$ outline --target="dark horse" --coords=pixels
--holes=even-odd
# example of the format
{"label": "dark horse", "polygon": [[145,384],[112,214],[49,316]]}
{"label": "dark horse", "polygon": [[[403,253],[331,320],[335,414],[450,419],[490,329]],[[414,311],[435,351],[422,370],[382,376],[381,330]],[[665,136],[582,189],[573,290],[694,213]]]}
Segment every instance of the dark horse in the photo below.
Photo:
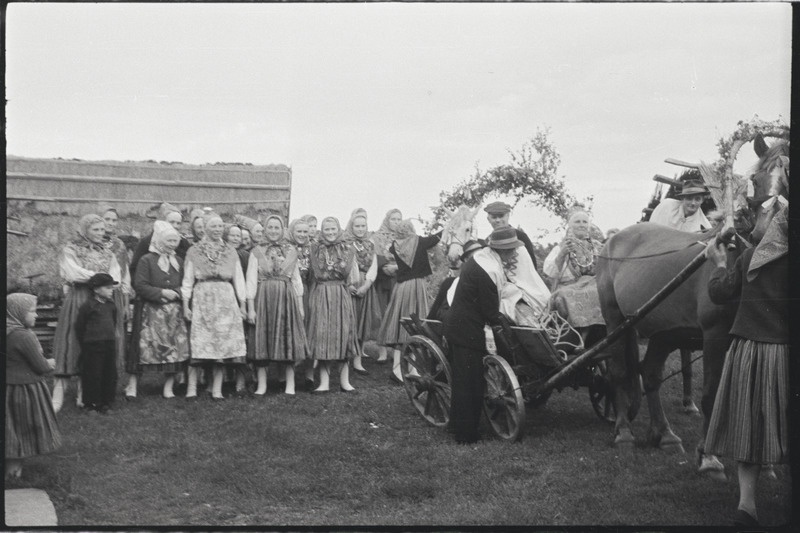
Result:
{"label": "dark horse", "polygon": [[[675,349],[702,349],[704,378],[701,408],[704,416],[703,436],[707,430],[726,352],[730,343],[729,331],[736,311],[735,305],[715,305],[708,297],[707,282],[714,265],[707,261],[667,298],[657,306],[631,331],[609,347],[609,370],[615,390],[614,399],[616,410],[615,445],[632,446],[635,441],[629,425],[641,402],[640,374],[650,414],[649,443],[662,449],[683,451],[681,439],[672,432],[661,405],[659,390],[665,359]],[[703,250],[706,241],[721,232],[722,224],[704,234],[692,234],[649,223],[641,223],[624,229],[609,240],[598,261],[597,281],[602,311],[609,330],[613,330],[652,296]],[[778,208],[777,196],[788,197],[788,177],[783,175],[787,167],[788,144],[781,140],[761,154],[759,149],[767,146],[762,141],[755,146],[760,159],[757,169],[751,178],[754,191],[748,196],[746,179],[734,184],[734,227],[738,234],[737,250],[729,251],[729,261],[733,261],[747,244],[743,238],[749,238],[750,243],[758,243]],[[636,335],[650,339],[644,358],[640,364]],[[702,454],[702,440],[697,450]]]}

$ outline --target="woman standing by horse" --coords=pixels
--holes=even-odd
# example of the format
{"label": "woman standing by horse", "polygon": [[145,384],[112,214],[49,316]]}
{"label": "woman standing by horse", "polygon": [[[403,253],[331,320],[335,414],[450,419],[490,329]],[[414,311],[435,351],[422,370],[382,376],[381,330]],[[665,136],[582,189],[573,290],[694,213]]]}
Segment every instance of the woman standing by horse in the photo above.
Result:
{"label": "woman standing by horse", "polygon": [[789,462],[789,325],[788,310],[789,276],[787,206],[774,217],[758,247],[747,249],[730,269],[726,268],[726,248],[712,240],[706,248],[706,255],[717,265],[708,283],[708,295],[715,304],[739,301],[731,333],[733,340],[726,356],[705,442],[705,453],[731,457],[737,461],[740,497],[733,524],[741,526],[758,526],[756,506],[756,484],[763,466]]}
{"label": "woman standing by horse", "polygon": [[[53,352],[56,363],[54,374],[56,378],[53,393],[53,408],[56,413],[62,408],[65,391],[71,377],[79,374],[79,364],[80,348],[75,330],[75,321],[80,307],[90,297],[91,291],[85,283],[95,274],[101,272],[108,273],[116,281],[122,280],[122,272],[114,254],[104,245],[105,225],[103,218],[96,214],[87,214],[78,221],[78,237],[64,247],[59,262],[60,273],[64,283],[65,300],[60,311],[54,337]],[[82,395],[79,383],[76,401],[77,406],[82,406]],[[117,312],[117,321],[124,323],[123,309]],[[118,323],[115,329],[121,329]]]}
{"label": "woman standing by horse", "polygon": [[359,342],[358,352],[353,361],[354,370],[362,375],[367,373],[362,364],[363,347],[367,341],[376,340],[382,317],[382,312],[377,293],[373,287],[377,274],[377,257],[374,244],[368,237],[367,214],[364,209],[359,208],[353,211],[345,231],[345,239],[353,247],[359,270],[359,282],[350,289],[356,306],[357,334]]}
{"label": "woman standing by horse", "polygon": [[273,214],[265,220],[265,239],[262,244],[253,248],[247,273],[248,320],[255,325],[253,339],[253,352],[250,359],[257,369],[257,386],[256,395],[265,395],[267,388],[267,367],[270,362],[279,362],[284,366],[285,378],[285,394],[295,395],[294,366],[307,357],[307,343],[303,321],[304,313],[302,304],[303,288],[298,266],[296,248],[284,238],[283,219]]}

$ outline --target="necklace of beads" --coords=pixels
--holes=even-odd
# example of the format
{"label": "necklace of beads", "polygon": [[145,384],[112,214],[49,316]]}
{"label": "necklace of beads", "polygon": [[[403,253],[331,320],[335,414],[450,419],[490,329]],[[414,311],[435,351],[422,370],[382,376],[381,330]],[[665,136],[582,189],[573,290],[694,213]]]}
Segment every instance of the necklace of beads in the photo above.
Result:
{"label": "necklace of beads", "polygon": [[365,248],[363,244],[356,240],[354,240],[353,243],[354,248],[359,252],[363,252]]}
{"label": "necklace of beads", "polygon": [[593,247],[589,241],[588,245],[592,249],[587,251],[585,243],[581,241],[575,241],[579,246],[584,257],[588,256],[588,262],[582,263],[578,258],[578,254],[574,251],[570,252],[571,259],[576,266],[582,269],[588,268],[594,264],[594,258]]}

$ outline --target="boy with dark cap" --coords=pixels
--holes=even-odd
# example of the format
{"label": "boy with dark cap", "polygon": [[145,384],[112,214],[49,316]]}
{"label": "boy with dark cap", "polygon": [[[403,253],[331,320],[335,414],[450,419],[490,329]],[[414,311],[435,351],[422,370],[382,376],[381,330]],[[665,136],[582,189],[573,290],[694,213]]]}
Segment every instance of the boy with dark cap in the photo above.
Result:
{"label": "boy with dark cap", "polygon": [[117,380],[115,338],[115,325],[117,310],[112,298],[114,286],[119,285],[108,273],[97,273],[86,282],[93,294],[79,309],[75,327],[76,333],[81,349],[80,364],[84,406],[89,411],[109,412],[114,399]]}
{"label": "boy with dark cap", "polygon": [[[512,208],[510,205],[504,202],[496,201],[487,205],[484,210],[488,214],[487,219],[494,230],[505,226],[509,226],[509,219]],[[538,266],[531,240],[522,229],[515,229],[517,237],[523,244],[531,258],[534,268],[538,270]]]}

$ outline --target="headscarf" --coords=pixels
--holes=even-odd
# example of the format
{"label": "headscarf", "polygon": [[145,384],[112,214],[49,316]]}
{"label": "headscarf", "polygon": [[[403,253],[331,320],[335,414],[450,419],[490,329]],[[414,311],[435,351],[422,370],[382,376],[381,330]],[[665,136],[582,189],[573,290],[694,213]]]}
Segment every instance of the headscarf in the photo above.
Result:
{"label": "headscarf", "polygon": [[14,330],[23,329],[27,329],[25,322],[25,316],[30,312],[36,308],[37,301],[37,297],[33,295],[25,293],[15,293],[7,295],[7,323],[6,336]]}
{"label": "headscarf", "polygon": [[229,223],[225,223],[223,231],[222,236],[223,241],[227,243],[228,242],[228,238],[230,231],[234,226],[238,228],[238,225]]}
{"label": "headscarf", "polygon": [[410,219],[405,219],[398,224],[397,233],[397,238],[394,243],[395,250],[399,258],[410,267],[412,266],[418,245],[419,238],[416,234],[416,231],[412,222]]}
{"label": "headscarf", "polygon": [[99,215],[92,213],[83,216],[79,221],[77,232],[80,237],[72,242],[77,246],[93,249],[100,251],[105,249],[104,243],[95,243],[90,240],[87,235],[89,228],[96,223],[104,223],[103,218]]}
{"label": "headscarf", "polygon": [[154,224],[154,228],[153,233],[148,251],[158,254],[159,258],[157,263],[159,267],[163,272],[168,273],[171,265],[176,271],[180,271],[180,267],[175,254],[175,250],[168,251],[164,243],[167,238],[171,236],[176,236],[180,238],[179,232],[170,224],[164,221],[158,220]]}
{"label": "headscarf", "polygon": [[310,245],[310,239],[307,237],[306,243],[299,243],[294,236],[294,232],[297,225],[302,224],[306,224],[307,226],[307,221],[302,218],[292,220],[286,231],[286,239],[297,247],[306,246]]}
{"label": "headscarf", "polygon": [[[161,220],[166,220],[167,215],[172,212],[181,213],[180,209],[170,203],[164,202],[159,207],[159,216]],[[193,213],[197,210],[193,210],[192,213]]]}
{"label": "headscarf", "polygon": [[[284,230],[285,226],[283,220],[279,215],[272,214],[267,216],[262,225],[264,228],[264,236],[265,244],[270,245],[279,244],[285,240]],[[268,236],[267,238],[266,227],[267,224],[270,219],[273,219],[279,221],[281,228],[281,232],[280,237],[275,241],[271,241]]]}
{"label": "headscarf", "polygon": [[203,219],[205,212],[202,210],[204,209],[196,208],[191,211],[189,216],[190,222],[190,229],[191,233],[194,243],[197,243],[201,241],[201,237],[198,236],[195,230],[194,223],[198,218]]}
{"label": "headscarf", "polygon": [[338,230],[336,237],[333,241],[327,240],[322,234],[318,241],[321,245],[328,246],[333,246],[339,244],[343,242],[343,235],[344,233],[342,229],[339,221],[336,217],[328,216],[323,219],[320,223],[320,233],[323,226],[326,222],[331,222],[335,223]]}
{"label": "headscarf", "polygon": [[779,212],[774,215],[762,239],[756,246],[748,268],[747,277],[748,281],[753,281],[759,273],[759,268],[782,257],[788,253],[788,224],[787,217],[788,205],[784,205]]}
{"label": "headscarf", "polygon": [[372,235],[372,240],[376,247],[377,252],[385,256],[388,260],[393,261],[393,257],[388,251],[391,244],[398,237],[395,231],[390,230],[389,225],[389,220],[392,215],[396,213],[401,214],[400,209],[390,209],[386,214],[378,230]]}
{"label": "headscarf", "polygon": [[344,236],[345,240],[362,242],[369,239],[369,232],[367,231],[364,236],[360,237],[356,236],[353,230],[354,222],[356,218],[364,218],[367,222],[367,213],[365,209],[361,208],[355,208],[352,212],[345,229]]}
{"label": "headscarf", "polygon": [[255,226],[258,222],[251,218],[238,214],[234,216],[234,221],[239,227],[243,229],[247,229],[252,235],[252,231]]}

